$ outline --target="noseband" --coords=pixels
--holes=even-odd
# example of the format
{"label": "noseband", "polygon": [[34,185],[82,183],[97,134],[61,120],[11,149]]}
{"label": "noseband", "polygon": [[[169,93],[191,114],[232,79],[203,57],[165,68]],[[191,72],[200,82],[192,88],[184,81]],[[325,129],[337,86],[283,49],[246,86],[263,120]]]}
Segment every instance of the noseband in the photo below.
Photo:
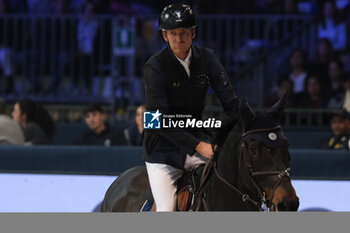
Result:
{"label": "noseband", "polygon": [[[265,211],[269,211],[273,204],[272,202],[275,191],[280,184],[281,184],[284,179],[289,179],[290,173],[290,167],[283,171],[255,171],[252,166],[250,157],[248,156],[249,152],[245,143],[244,138],[248,135],[253,133],[266,132],[276,130],[282,128],[279,126],[272,128],[259,129],[255,130],[251,130],[243,133],[241,143],[240,160],[244,157],[245,165],[246,169],[248,169],[250,179],[254,185],[260,196],[260,201],[254,201],[248,194],[244,194],[220,175],[217,170],[216,161],[214,161],[214,170],[217,177],[224,183],[229,187],[234,190],[241,195],[243,203],[248,201],[259,208],[260,210]],[[280,179],[276,183],[273,188],[271,197],[268,199],[266,198],[266,194],[264,191],[257,178],[264,176],[276,176]],[[245,149],[248,153],[243,153]]]}
{"label": "noseband", "polygon": [[[244,156],[245,166],[247,168],[252,182],[259,194],[261,199],[260,203],[261,205],[261,209],[267,211],[271,208],[273,204],[272,202],[274,195],[274,194],[277,188],[281,184],[284,179],[289,179],[290,173],[289,175],[290,169],[290,168],[285,169],[287,170],[281,171],[255,171],[251,164],[251,161],[249,156],[247,155],[249,152],[246,147],[246,146],[245,142],[242,142],[242,145],[241,156]],[[263,177],[266,176],[276,176],[279,178],[275,185],[273,187],[271,197],[268,199],[266,199],[266,194],[263,189],[258,180],[258,177]],[[247,153],[243,153],[243,149],[247,151]]]}

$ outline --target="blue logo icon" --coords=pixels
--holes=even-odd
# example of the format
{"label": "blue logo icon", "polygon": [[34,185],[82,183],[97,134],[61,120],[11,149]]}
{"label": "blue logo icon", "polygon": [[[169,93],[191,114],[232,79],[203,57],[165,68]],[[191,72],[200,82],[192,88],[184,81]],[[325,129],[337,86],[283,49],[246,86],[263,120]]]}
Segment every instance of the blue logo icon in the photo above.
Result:
{"label": "blue logo icon", "polygon": [[143,119],[143,123],[144,129],[160,129],[161,127],[161,114],[158,109],[156,112],[152,111],[153,112],[144,112]]}

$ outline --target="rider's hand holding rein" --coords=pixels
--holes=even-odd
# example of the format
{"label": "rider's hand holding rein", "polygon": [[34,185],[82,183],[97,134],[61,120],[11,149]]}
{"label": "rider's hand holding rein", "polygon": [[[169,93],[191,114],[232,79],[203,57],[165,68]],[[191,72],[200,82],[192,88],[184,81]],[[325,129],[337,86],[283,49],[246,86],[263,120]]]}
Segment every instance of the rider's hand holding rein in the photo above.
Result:
{"label": "rider's hand holding rein", "polygon": [[[214,154],[213,147],[210,143],[207,143],[202,141],[196,146],[195,150],[204,157],[208,159],[210,159],[212,158]],[[214,149],[215,150],[217,146],[215,144]]]}

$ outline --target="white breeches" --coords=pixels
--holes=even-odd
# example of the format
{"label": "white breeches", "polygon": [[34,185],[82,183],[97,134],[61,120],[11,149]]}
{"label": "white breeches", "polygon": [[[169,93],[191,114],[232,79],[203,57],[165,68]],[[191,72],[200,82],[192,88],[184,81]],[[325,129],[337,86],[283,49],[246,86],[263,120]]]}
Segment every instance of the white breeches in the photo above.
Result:
{"label": "white breeches", "polygon": [[[183,170],[174,167],[170,165],[157,163],[150,163],[146,162],[146,166],[150,183],[151,188],[155,203],[156,203],[157,211],[176,211],[176,199],[177,181],[183,174]],[[186,171],[192,170],[196,168],[201,164],[206,163],[207,159],[199,155],[197,152],[192,156],[187,155],[184,167]]]}

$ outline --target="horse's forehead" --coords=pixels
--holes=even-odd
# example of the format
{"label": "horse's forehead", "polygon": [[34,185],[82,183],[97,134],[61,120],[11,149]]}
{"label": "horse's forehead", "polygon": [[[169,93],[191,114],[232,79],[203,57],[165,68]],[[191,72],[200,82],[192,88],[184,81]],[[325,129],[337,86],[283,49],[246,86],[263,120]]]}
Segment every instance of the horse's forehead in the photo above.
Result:
{"label": "horse's forehead", "polygon": [[286,143],[285,143],[287,139],[283,132],[280,130],[272,130],[270,131],[254,133],[249,134],[244,137],[244,140],[248,140],[253,139],[258,141],[264,144],[266,147],[274,149],[274,148],[278,148],[282,147],[286,145]]}

